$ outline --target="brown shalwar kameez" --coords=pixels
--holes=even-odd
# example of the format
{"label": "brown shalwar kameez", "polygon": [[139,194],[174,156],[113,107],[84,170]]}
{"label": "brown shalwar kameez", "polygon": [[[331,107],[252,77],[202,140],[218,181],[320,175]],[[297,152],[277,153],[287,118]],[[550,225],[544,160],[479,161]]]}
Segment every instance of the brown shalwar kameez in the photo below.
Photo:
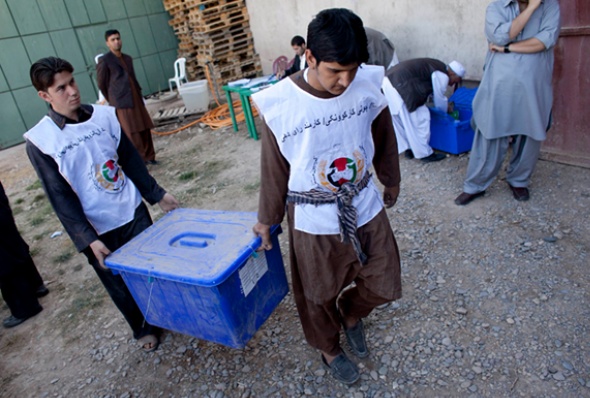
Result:
{"label": "brown shalwar kameez", "polygon": [[145,162],[151,161],[155,161],[155,152],[152,139],[151,130],[154,126],[153,122],[150,117],[145,106],[139,90],[131,77],[126,64],[121,57],[117,57],[122,66],[128,73],[129,79],[129,83],[133,96],[133,108],[117,108],[116,113],[123,130],[139,152]]}
{"label": "brown shalwar kameez", "polygon": [[[338,355],[341,351],[339,340],[341,324],[337,308],[345,315],[362,318],[368,316],[374,307],[401,298],[401,273],[398,249],[385,209],[357,231],[363,252],[369,257],[365,265],[361,265],[351,244],[341,242],[339,235],[314,235],[294,229],[294,205],[290,204],[287,209],[289,227],[289,246],[293,293],[306,339],[311,346],[330,355]],[[265,123],[262,130],[261,171],[261,186],[258,217],[260,222],[268,225],[280,223],[284,216],[290,169],[290,165],[282,155],[275,138]],[[376,175],[382,184],[388,187],[399,186],[400,178],[397,145],[388,109],[384,109],[372,123],[372,132],[375,148],[373,163]],[[331,94],[313,89],[299,72],[290,78],[302,89],[317,97],[330,98]],[[343,290],[354,281],[356,286]]]}

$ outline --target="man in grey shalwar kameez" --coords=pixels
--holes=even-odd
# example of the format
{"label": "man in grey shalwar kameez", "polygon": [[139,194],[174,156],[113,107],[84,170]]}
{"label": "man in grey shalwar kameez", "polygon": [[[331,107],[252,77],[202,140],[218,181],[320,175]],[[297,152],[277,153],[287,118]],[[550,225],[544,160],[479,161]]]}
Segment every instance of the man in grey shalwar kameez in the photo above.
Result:
{"label": "man in grey shalwar kameez", "polygon": [[483,79],[473,102],[473,121],[476,131],[462,194],[455,199],[456,205],[466,205],[474,199],[483,195],[498,173],[509,146],[513,147],[507,172],[506,180],[516,200],[524,201],[529,199],[528,185],[540,153],[540,149],[550,123],[551,110],[553,97],[551,83],[554,59],[553,48],[559,36],[560,20],[560,8],[557,0],[495,0],[486,9],[485,34],[490,44],[485,62]]}
{"label": "man in grey shalwar kameez", "polygon": [[393,44],[382,32],[376,30],[365,26],[365,31],[367,38],[367,47],[369,54],[369,58],[366,64],[373,65],[379,65],[384,67],[386,71],[399,63],[399,62],[395,48]]}

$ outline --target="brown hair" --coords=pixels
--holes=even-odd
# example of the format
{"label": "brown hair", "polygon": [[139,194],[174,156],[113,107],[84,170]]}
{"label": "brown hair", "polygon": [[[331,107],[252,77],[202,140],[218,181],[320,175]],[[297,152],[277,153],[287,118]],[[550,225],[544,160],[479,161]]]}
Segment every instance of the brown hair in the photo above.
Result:
{"label": "brown hair", "polygon": [[30,69],[30,78],[33,85],[38,91],[47,91],[48,88],[53,85],[55,75],[62,72],[68,72],[73,73],[74,69],[72,65],[67,61],[63,59],[55,57],[47,57],[39,60],[32,65]]}

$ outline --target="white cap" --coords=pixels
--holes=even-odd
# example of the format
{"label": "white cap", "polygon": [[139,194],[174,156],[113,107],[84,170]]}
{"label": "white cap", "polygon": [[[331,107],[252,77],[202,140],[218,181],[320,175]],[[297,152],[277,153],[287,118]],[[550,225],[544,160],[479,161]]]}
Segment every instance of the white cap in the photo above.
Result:
{"label": "white cap", "polygon": [[463,78],[465,75],[465,69],[462,65],[462,64],[455,60],[448,65],[450,69],[452,69],[459,77]]}

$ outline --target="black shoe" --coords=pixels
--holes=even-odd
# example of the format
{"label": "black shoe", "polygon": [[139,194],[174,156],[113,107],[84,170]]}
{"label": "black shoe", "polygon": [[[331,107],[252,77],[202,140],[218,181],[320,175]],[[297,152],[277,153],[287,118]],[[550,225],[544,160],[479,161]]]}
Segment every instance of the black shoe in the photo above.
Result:
{"label": "black shoe", "polygon": [[440,161],[446,158],[446,155],[441,153],[437,153],[433,152],[432,154],[424,158],[419,159],[424,163],[428,163]]}
{"label": "black shoe", "polygon": [[409,149],[404,152],[404,154],[405,158],[410,159],[414,159],[414,155],[412,150],[410,149]]}
{"label": "black shoe", "polygon": [[149,160],[144,163],[147,165],[156,165],[160,163],[156,160]]}
{"label": "black shoe", "polygon": [[457,205],[463,206],[468,204],[475,199],[484,195],[485,194],[485,190],[480,192],[472,194],[471,194],[464,192],[457,197],[454,202]]}
{"label": "black shoe", "polygon": [[509,184],[509,186],[513,194],[514,198],[518,201],[527,201],[529,200],[530,196],[528,188],[524,187],[513,187],[513,186]]}
{"label": "black shoe", "polygon": [[333,377],[339,381],[346,384],[353,384],[358,380],[360,376],[358,368],[342,351],[329,365],[321,353],[322,364],[329,370]]}
{"label": "black shoe", "polygon": [[7,318],[3,321],[3,326],[6,328],[11,328],[16,326],[19,325],[24,322],[28,319],[36,315],[40,312],[41,312],[43,308],[40,305],[38,309],[35,313],[23,318],[18,318],[12,315]]}
{"label": "black shoe", "polygon": [[36,293],[36,297],[40,298],[46,296],[49,292],[48,288],[43,284],[41,286],[37,288]]}
{"label": "black shoe", "polygon": [[356,325],[348,329],[343,325],[344,332],[349,346],[353,354],[360,358],[364,358],[369,355],[369,351],[366,344],[366,340],[364,330],[363,322],[359,319]]}

